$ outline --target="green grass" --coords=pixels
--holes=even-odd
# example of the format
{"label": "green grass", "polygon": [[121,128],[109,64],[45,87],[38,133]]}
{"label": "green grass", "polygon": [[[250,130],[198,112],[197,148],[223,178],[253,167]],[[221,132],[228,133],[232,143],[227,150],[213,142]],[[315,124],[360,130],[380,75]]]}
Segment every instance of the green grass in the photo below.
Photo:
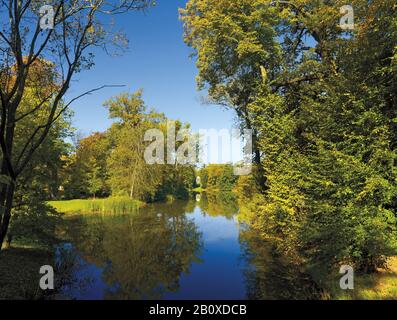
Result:
{"label": "green grass", "polygon": [[354,290],[342,290],[335,285],[332,289],[331,298],[337,300],[397,300],[397,257],[393,257],[389,259],[388,266],[386,269],[379,269],[377,273],[365,275],[361,274],[355,274],[355,286]]}
{"label": "green grass", "polygon": [[144,203],[137,200],[132,199],[128,197],[112,197],[104,199],[88,199],[82,200],[82,199],[59,201],[51,201],[47,203],[54,207],[58,212],[70,214],[72,213],[81,214],[95,213],[112,214],[120,214],[129,213],[135,210],[144,205]]}
{"label": "green grass", "polygon": [[11,248],[0,251],[0,289],[0,300],[5,299],[46,299],[46,292],[45,292],[39,288],[39,281],[42,275],[39,272],[41,265],[53,265],[53,257],[52,252],[39,246],[23,245],[14,244]]}

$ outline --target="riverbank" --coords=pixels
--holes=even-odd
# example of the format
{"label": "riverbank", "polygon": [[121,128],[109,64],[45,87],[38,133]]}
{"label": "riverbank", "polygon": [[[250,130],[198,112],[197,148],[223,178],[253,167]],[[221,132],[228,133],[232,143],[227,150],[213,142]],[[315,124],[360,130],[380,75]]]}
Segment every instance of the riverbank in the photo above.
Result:
{"label": "riverbank", "polygon": [[[188,239],[198,239],[197,227],[204,218],[206,222],[200,229],[212,224],[209,236],[213,237],[211,230],[233,235],[236,227],[232,217],[238,212],[231,202],[228,207],[222,199],[203,196],[199,202],[193,201],[154,204],[146,206],[138,201],[127,198],[116,198],[60,201],[50,202],[58,211],[65,213],[64,218],[59,221],[56,236],[59,241],[73,243],[72,231],[76,231],[75,243],[85,250],[90,262],[96,261],[98,265],[111,260],[115,268],[115,275],[128,284],[137,275],[156,274],[159,265],[165,264],[161,269],[175,272],[174,277],[179,278],[178,268],[166,265],[176,261],[164,259],[151,264],[152,260],[134,265],[136,269],[130,273],[129,262],[139,260],[142,255],[158,258],[169,248],[173,248],[171,235],[177,232],[184,235],[181,240],[190,235]],[[55,255],[55,245],[46,247],[42,244],[27,240],[23,243],[14,241],[9,249],[0,252],[0,289],[0,299],[56,299],[56,292],[46,293],[39,289],[40,267],[45,264],[54,265]],[[369,275],[355,274],[355,290],[345,291],[338,288],[341,275],[335,274],[332,281],[322,286],[326,293],[318,299],[345,300],[388,300],[397,299],[397,257],[391,257],[387,269],[379,269],[377,273]],[[251,244],[251,250],[264,259],[265,273],[264,279],[271,274],[266,256],[261,248]],[[128,216],[112,214],[118,212],[122,213],[130,207],[137,208],[137,206],[145,206],[139,213]],[[293,278],[281,278],[280,284],[275,280],[274,285],[283,288],[294,285]],[[180,219],[186,214],[191,215],[193,211],[199,217],[193,225],[188,220]],[[159,219],[158,212],[163,213],[165,217],[173,217],[178,226],[166,223],[167,219]],[[237,251],[242,250],[241,239],[237,238],[231,242]],[[230,271],[234,267],[224,258],[224,270]],[[84,225],[79,222],[80,214],[92,214],[92,216],[83,217]],[[192,246],[188,252],[193,258],[196,249]],[[201,263],[207,263],[212,260],[207,256]],[[125,249],[132,246],[137,250],[131,252]],[[214,250],[214,256],[218,256],[217,248],[211,246]],[[144,289],[147,284],[146,280],[140,284]],[[199,207],[200,212],[194,210],[195,205]],[[80,229],[85,230],[80,238]],[[101,248],[97,253],[93,248]],[[56,275],[60,275],[59,271],[54,270]],[[134,256],[139,252],[139,257]],[[61,272],[66,268],[60,268]]]}
{"label": "riverbank", "polygon": [[[331,289],[331,299],[336,300],[397,300],[397,256],[389,258],[387,268],[378,269],[376,273],[370,274],[356,274],[354,280],[354,290],[341,290],[339,287],[335,286]],[[334,282],[339,284],[339,280]]]}
{"label": "riverbank", "polygon": [[0,300],[5,299],[26,299],[31,300],[46,299],[46,293],[39,288],[39,281],[41,276],[39,272],[41,265],[53,265],[54,254],[51,250],[34,244],[30,245],[14,243],[11,247],[0,252],[0,289]]}

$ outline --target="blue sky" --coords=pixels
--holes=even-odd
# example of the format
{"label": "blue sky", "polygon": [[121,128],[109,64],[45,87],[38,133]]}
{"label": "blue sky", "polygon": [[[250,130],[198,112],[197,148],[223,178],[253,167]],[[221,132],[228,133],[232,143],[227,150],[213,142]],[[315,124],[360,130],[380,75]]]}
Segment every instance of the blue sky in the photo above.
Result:
{"label": "blue sky", "polygon": [[96,53],[95,65],[91,70],[83,72],[77,75],[68,94],[69,98],[88,90],[106,84],[123,84],[126,88],[108,88],[81,99],[72,106],[74,112],[73,125],[85,135],[95,131],[104,131],[112,123],[108,118],[107,111],[102,105],[105,100],[123,91],[128,91],[132,92],[140,88],[144,88],[144,98],[148,105],[166,114],[169,118],[176,119],[191,123],[193,131],[197,131],[201,128],[208,129],[212,128],[219,129],[233,127],[234,113],[215,106],[202,105],[199,98],[205,94],[197,91],[195,80],[197,73],[194,60],[188,57],[192,50],[183,43],[183,27],[178,18],[178,7],[184,7],[187,0],[159,0],[156,7],[152,8],[145,12],[133,12],[126,15],[120,15],[115,17],[116,26],[122,28],[130,41],[129,49],[122,56],[114,57],[100,51]]}

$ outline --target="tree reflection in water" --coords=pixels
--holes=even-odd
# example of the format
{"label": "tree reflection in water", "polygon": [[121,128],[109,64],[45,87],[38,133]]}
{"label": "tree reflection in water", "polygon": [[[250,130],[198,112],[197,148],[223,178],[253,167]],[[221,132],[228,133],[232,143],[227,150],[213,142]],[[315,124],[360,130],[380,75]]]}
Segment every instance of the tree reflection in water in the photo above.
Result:
{"label": "tree reflection in water", "polygon": [[181,275],[189,273],[189,268],[193,262],[200,262],[198,258],[202,247],[202,238],[193,221],[186,216],[186,212],[191,212],[194,208],[194,202],[177,202],[171,205],[163,204],[150,205],[134,213],[121,216],[102,216],[98,215],[79,217],[74,225],[79,227],[73,229],[71,242],[75,244],[75,248],[86,261],[102,269],[102,279],[106,285],[105,299],[160,299],[165,292],[178,290]]}
{"label": "tree reflection in water", "polygon": [[245,271],[247,294],[247,299],[262,300],[295,300],[318,299],[322,298],[322,293],[320,289],[308,274],[304,272],[303,268],[286,257],[279,254],[275,249],[274,245],[269,240],[265,240],[258,235],[255,231],[246,228],[240,231],[240,240],[242,247],[242,253],[249,266]]}
{"label": "tree reflection in water", "polygon": [[203,215],[207,215],[211,217],[215,217],[220,216],[224,217],[228,219],[232,219],[238,212],[238,207],[235,195],[229,192],[227,193],[223,192],[202,192],[198,205],[202,211]]}
{"label": "tree reflection in water", "polygon": [[[88,267],[85,274],[101,280],[101,284],[91,289],[91,293],[83,293],[81,288],[75,291],[77,297],[88,298],[119,299],[161,299],[169,293],[183,292],[194,296],[200,292],[205,296],[205,288],[215,284],[209,280],[219,272],[217,259],[220,255],[224,257],[221,282],[216,286],[224,286],[225,290],[236,290],[232,296],[245,297],[249,299],[313,299],[321,297],[321,291],[301,267],[277,253],[270,241],[266,241],[256,231],[249,228],[242,222],[244,208],[239,208],[232,194],[220,193],[203,193],[198,202],[194,195],[191,201],[177,201],[170,203],[155,203],[128,215],[116,216],[87,215],[73,218],[68,224],[68,229],[65,233],[69,235],[76,251]],[[181,278],[188,274],[190,281],[184,281],[181,286]],[[197,262],[201,267],[191,266]],[[218,288],[220,297],[222,288]]]}

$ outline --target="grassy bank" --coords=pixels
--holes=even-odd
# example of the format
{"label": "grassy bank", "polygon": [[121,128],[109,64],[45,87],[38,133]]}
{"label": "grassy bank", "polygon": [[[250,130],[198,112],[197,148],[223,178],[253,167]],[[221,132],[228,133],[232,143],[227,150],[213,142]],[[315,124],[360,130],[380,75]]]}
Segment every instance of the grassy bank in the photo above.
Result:
{"label": "grassy bank", "polygon": [[24,245],[15,243],[11,248],[4,250],[0,252],[0,289],[0,299],[42,299],[46,298],[46,293],[39,288],[39,281],[42,276],[39,272],[41,265],[53,265],[53,253],[48,249],[33,245]]}
{"label": "grassy bank", "polygon": [[331,298],[337,300],[397,300],[397,257],[393,257],[389,259],[387,268],[383,269],[379,269],[375,274],[355,274],[354,283],[354,290],[341,290],[338,286],[340,277],[333,282],[337,284],[331,288]]}
{"label": "grassy bank", "polygon": [[51,201],[47,203],[54,207],[58,212],[65,213],[94,213],[115,214],[119,214],[128,213],[141,207],[145,204],[137,200],[132,199],[128,197],[112,197],[104,199],[79,199],[73,200],[55,201]]}

